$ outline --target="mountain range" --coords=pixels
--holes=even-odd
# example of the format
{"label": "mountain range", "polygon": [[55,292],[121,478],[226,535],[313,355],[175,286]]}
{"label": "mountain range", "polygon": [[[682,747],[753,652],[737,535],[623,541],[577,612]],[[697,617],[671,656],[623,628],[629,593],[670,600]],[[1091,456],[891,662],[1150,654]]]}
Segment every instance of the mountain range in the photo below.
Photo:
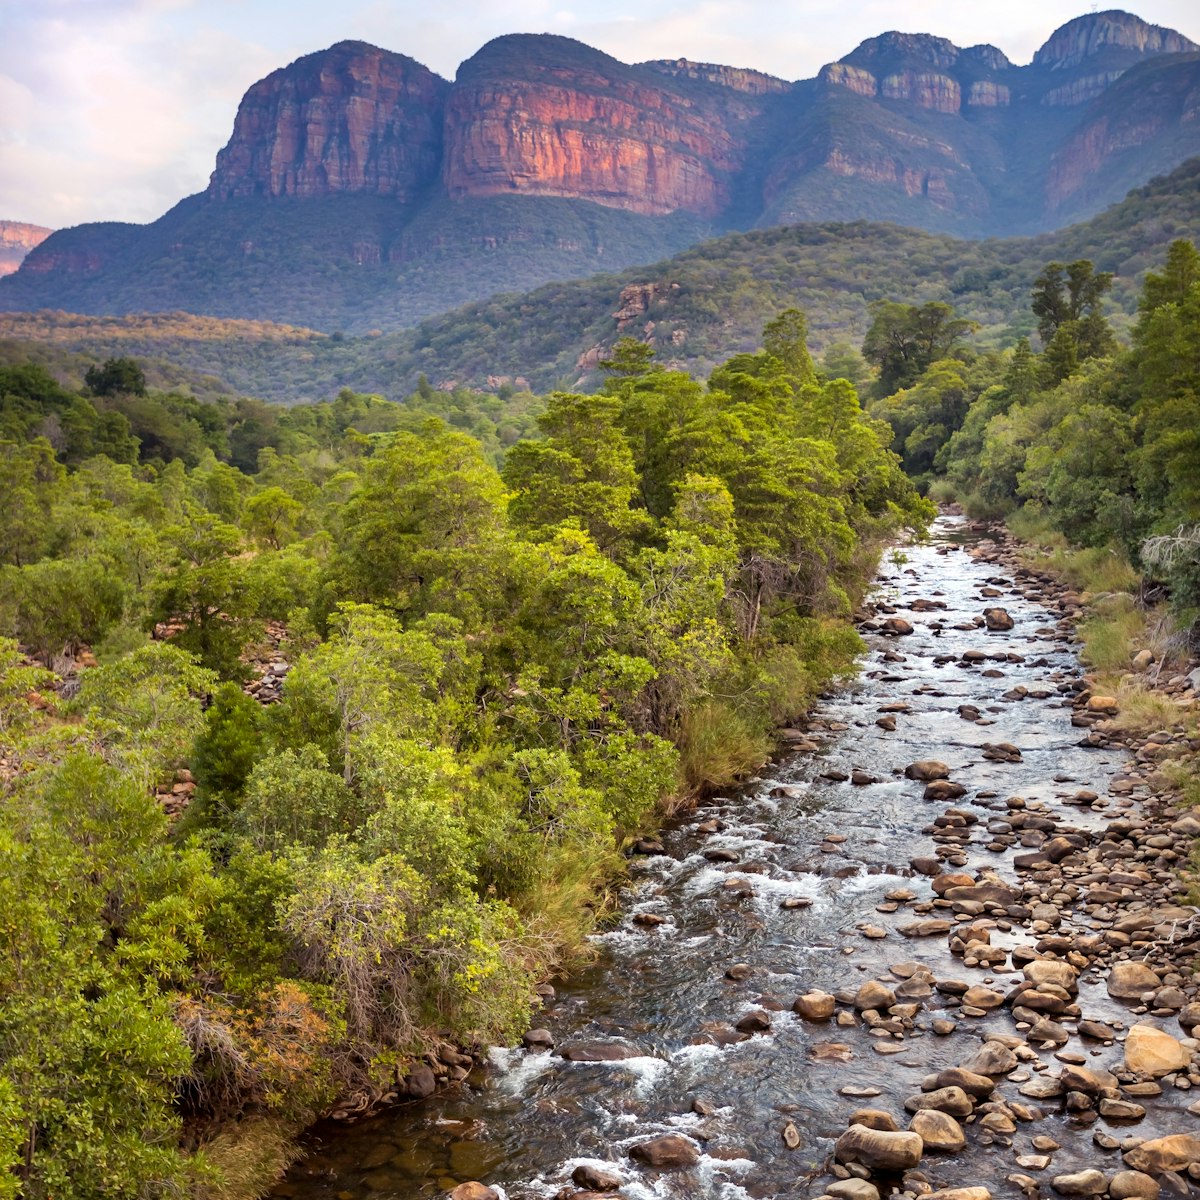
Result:
{"label": "mountain range", "polygon": [[0,281],[0,310],[52,309],[97,314],[179,310],[208,315],[281,321],[331,332],[401,329],[467,301],[664,258],[715,234],[817,221],[867,219],[967,237],[1038,233],[1094,214],[1141,183],[1200,152],[1200,47],[1181,34],[1113,10],[1079,17],[1054,32],[1026,66],[1013,65],[994,45],[959,48],[931,34],[883,33],[802,82],[683,58],[628,65],[578,42],[553,35],[507,35],[486,44],[447,81],[411,58],[359,42],[342,42],[271,73],[248,89],[207,187],[147,226],[109,222],[58,231],[30,251],[16,273]]}

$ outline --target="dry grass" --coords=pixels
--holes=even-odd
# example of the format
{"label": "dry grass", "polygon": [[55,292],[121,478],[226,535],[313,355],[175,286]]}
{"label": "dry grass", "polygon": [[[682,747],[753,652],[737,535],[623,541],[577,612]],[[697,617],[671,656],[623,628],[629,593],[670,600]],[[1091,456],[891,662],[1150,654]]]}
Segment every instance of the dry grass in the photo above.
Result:
{"label": "dry grass", "polygon": [[265,1118],[254,1118],[225,1127],[202,1151],[203,1173],[193,1192],[194,1200],[255,1200],[266,1195],[298,1153],[294,1138],[298,1130],[286,1122]]}
{"label": "dry grass", "polygon": [[1184,714],[1167,696],[1138,679],[1122,682],[1115,690],[1120,707],[1118,715],[1111,722],[1113,729],[1133,733],[1149,733],[1165,728],[1169,729],[1179,722]]}
{"label": "dry grass", "polygon": [[681,767],[686,787],[691,794],[702,794],[715,788],[725,786],[751,774],[768,759],[771,747],[768,739],[759,727],[730,704],[714,698],[692,708],[683,718],[680,741]]}

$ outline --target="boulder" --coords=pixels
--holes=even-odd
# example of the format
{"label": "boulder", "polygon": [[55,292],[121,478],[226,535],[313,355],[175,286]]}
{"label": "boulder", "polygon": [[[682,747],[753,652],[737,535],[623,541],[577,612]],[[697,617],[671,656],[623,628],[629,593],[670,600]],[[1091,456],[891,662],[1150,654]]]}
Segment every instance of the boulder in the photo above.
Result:
{"label": "boulder", "polygon": [[1078,972],[1070,963],[1049,959],[1037,959],[1025,965],[1023,972],[1025,979],[1038,987],[1050,983],[1073,994],[1077,989]]}
{"label": "boulder", "polygon": [[923,1141],[919,1135],[910,1131],[887,1131],[871,1129],[861,1125],[853,1125],[838,1138],[835,1148],[836,1161],[844,1163],[857,1163],[871,1170],[901,1171],[916,1167],[919,1163],[923,1152]]}
{"label": "boulder", "polygon": [[992,1094],[995,1089],[995,1082],[989,1077],[959,1068],[949,1068],[936,1075],[935,1083],[937,1088],[957,1086],[969,1095],[977,1099],[982,1099]]}
{"label": "boulder", "polygon": [[934,801],[945,801],[959,799],[966,795],[967,789],[963,785],[947,779],[939,779],[931,782],[927,785],[923,793],[923,799]]}
{"label": "boulder", "polygon": [[1079,1172],[1055,1176],[1051,1182],[1051,1186],[1062,1195],[1087,1197],[1104,1194],[1108,1187],[1108,1181],[1103,1171],[1093,1168]]}
{"label": "boulder", "polygon": [[837,1200],[880,1200],[880,1194],[878,1188],[868,1181],[855,1178],[838,1180],[828,1185],[825,1189],[826,1194],[833,1197]]}
{"label": "boulder", "polygon": [[569,1061],[578,1062],[603,1062],[620,1061],[638,1056],[638,1052],[631,1048],[615,1042],[582,1042],[564,1046],[559,1052],[561,1057]]}
{"label": "boulder", "polygon": [[985,1043],[971,1059],[961,1065],[964,1069],[976,1074],[991,1076],[1006,1075],[1017,1067],[1018,1061],[1013,1051],[999,1042],[990,1041]]}
{"label": "boulder", "polygon": [[905,775],[910,779],[927,782],[933,780],[949,778],[950,770],[947,764],[936,760],[921,760],[911,763],[905,770]]}
{"label": "boulder", "polygon": [[690,1140],[678,1135],[663,1135],[635,1145],[630,1148],[629,1154],[634,1160],[654,1169],[673,1169],[692,1166],[699,1162],[700,1155],[696,1146]]}
{"label": "boulder", "polygon": [[834,996],[828,993],[817,991],[798,996],[793,1005],[793,1011],[804,1019],[816,1022],[824,1022],[832,1018],[836,1007],[836,1000]]}
{"label": "boulder", "polygon": [[984,743],[981,749],[984,758],[993,761],[1013,763],[1022,761],[1022,754],[1019,748],[1008,742]]}
{"label": "boulder", "polygon": [[970,1115],[974,1109],[974,1103],[970,1096],[959,1086],[948,1086],[910,1097],[905,1102],[906,1111],[937,1110],[955,1116],[964,1117]]}
{"label": "boulder", "polygon": [[973,891],[976,885],[974,878],[965,872],[945,872],[934,877],[931,883],[931,887],[935,894],[942,896],[957,888],[967,888]]}
{"label": "boulder", "polygon": [[1124,1152],[1124,1160],[1127,1166],[1135,1171],[1157,1174],[1168,1171],[1182,1171],[1200,1160],[1200,1134],[1180,1133],[1151,1140]]}
{"label": "boulder", "polygon": [[888,1112],[877,1109],[864,1108],[854,1111],[848,1120],[848,1125],[852,1126],[856,1124],[872,1129],[893,1132],[897,1131],[899,1127],[894,1117]]}
{"label": "boulder", "polygon": [[937,1151],[956,1153],[966,1147],[966,1137],[961,1125],[953,1116],[939,1110],[921,1110],[914,1115],[910,1124],[910,1130],[921,1137],[925,1151]]}
{"label": "boulder", "polygon": [[992,1200],[990,1190],[981,1186],[968,1186],[951,1188],[935,1191],[926,1195],[923,1200]]}
{"label": "boulder", "polygon": [[615,1171],[592,1163],[583,1163],[576,1167],[572,1174],[572,1181],[579,1187],[598,1192],[609,1192],[617,1190],[624,1182],[622,1175]]}
{"label": "boulder", "polygon": [[1185,1006],[1178,1014],[1177,1019],[1181,1027],[1187,1031],[1193,1031],[1200,1030],[1200,1002],[1192,1002]]}
{"label": "boulder", "polygon": [[459,1184],[448,1193],[448,1200],[499,1200],[499,1193],[494,1189],[474,1181]]}
{"label": "boulder", "polygon": [[1005,997],[1002,993],[982,985],[973,985],[962,995],[962,1004],[975,1008],[988,1010],[1000,1007],[1004,1002]]}
{"label": "boulder", "polygon": [[1139,1000],[1145,992],[1157,990],[1162,985],[1158,976],[1149,966],[1139,962],[1118,962],[1112,966],[1107,982],[1107,988],[1109,995],[1116,999],[1129,1000]]}
{"label": "boulder", "polygon": [[878,981],[867,981],[856,992],[853,1003],[855,1008],[859,1011],[875,1010],[886,1011],[896,1002],[895,993],[884,984]]}
{"label": "boulder", "polygon": [[524,1048],[532,1050],[551,1050],[555,1044],[553,1036],[547,1029],[538,1028],[527,1031],[522,1037],[521,1041]]}
{"label": "boulder", "polygon": [[1157,1200],[1161,1190],[1159,1183],[1149,1175],[1139,1171],[1120,1171],[1114,1176],[1109,1185],[1109,1196],[1114,1200]]}
{"label": "boulder", "polygon": [[986,626],[989,631],[1008,631],[1014,629],[1014,620],[1003,607],[991,607],[984,610],[984,618]]}
{"label": "boulder", "polygon": [[421,1064],[414,1067],[410,1074],[403,1080],[403,1091],[406,1096],[413,1099],[427,1099],[433,1095],[437,1088],[436,1076],[428,1065]]}
{"label": "boulder", "polygon": [[762,1009],[754,1009],[743,1016],[736,1022],[735,1027],[740,1032],[749,1034],[762,1033],[771,1030],[771,1019],[769,1013]]}
{"label": "boulder", "polygon": [[1138,1024],[1131,1027],[1127,1036],[1124,1049],[1124,1064],[1126,1070],[1145,1076],[1159,1077],[1187,1067],[1191,1059],[1191,1052],[1171,1035],[1153,1026]]}
{"label": "boulder", "polygon": [[899,617],[890,617],[882,623],[881,631],[892,636],[901,636],[913,634],[914,629],[911,623],[904,619]]}

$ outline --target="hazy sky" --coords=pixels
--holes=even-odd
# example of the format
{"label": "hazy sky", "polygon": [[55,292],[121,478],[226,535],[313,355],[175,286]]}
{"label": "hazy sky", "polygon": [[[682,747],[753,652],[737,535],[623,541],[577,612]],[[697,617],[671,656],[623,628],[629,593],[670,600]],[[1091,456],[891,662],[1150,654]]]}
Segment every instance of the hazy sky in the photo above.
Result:
{"label": "hazy sky", "polygon": [[[845,55],[861,40],[890,29],[935,33],[963,46],[985,41],[997,45],[1015,62],[1024,64],[1055,27],[1093,7],[1075,0],[1008,0],[1002,5],[975,5],[956,0],[692,0],[335,0],[0,0],[0,217],[57,227],[95,220],[150,220],[206,185],[216,152],[227,141],[239,99],[250,84],[275,68],[342,39],[360,39],[412,56],[447,78],[489,38],[508,32],[553,32],[577,38],[627,62],[674,56],[760,69],[790,79],[811,78],[824,63]],[[1200,40],[1200,19],[1191,0],[1140,0],[1137,15]]]}

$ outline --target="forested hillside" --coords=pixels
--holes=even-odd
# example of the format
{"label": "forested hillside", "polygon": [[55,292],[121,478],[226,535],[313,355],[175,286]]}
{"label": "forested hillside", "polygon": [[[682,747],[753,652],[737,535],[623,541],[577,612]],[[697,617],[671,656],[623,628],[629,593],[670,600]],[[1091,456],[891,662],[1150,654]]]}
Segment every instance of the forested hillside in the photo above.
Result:
{"label": "forested hillside", "polygon": [[[766,320],[789,306],[808,314],[812,347],[821,355],[834,351],[830,370],[846,371],[846,348],[859,346],[871,320],[870,304],[883,299],[948,302],[981,326],[976,345],[1010,346],[1036,328],[1027,298],[1045,261],[1087,258],[1115,276],[1105,307],[1117,332],[1127,333],[1136,311],[1141,277],[1175,237],[1192,235],[1200,226],[1200,160],[1193,160],[1092,220],[1044,237],[972,242],[895,227],[862,223],[798,226],[722,237],[654,266],[494,298],[427,321],[413,331],[360,338],[324,335],[285,326],[164,314],[118,318],[92,318],[56,313],[0,314],[0,362],[46,357],[48,344],[95,359],[131,355],[150,361],[147,369],[166,381],[171,371],[218,379],[223,390],[287,403],[333,397],[344,387],[398,399],[414,391],[423,373],[435,388],[465,387],[490,391],[596,386],[602,376],[597,365],[623,335],[652,344],[661,364],[705,375],[730,354],[752,349]],[[59,377],[81,382],[81,360]]]}
{"label": "forested hillside", "polygon": [[598,394],[552,393],[507,452],[405,406],[347,392],[333,403],[282,410],[251,401],[214,402],[153,390],[132,358],[92,364],[82,391],[64,389],[38,364],[1,368],[0,685],[0,1195],[251,1197],[277,1174],[296,1132],[336,1100],[422,1094],[432,1085],[426,1051],[461,1070],[466,1051],[519,1033],[541,980],[579,960],[630,842],[679,802],[753,771],[821,688],[853,671],[861,643],[848,620],[885,540],[931,516],[848,381],[819,381],[806,347],[804,316],[791,310],[766,325],[763,350],[732,357],[704,381],[657,367],[641,344],[620,343]]}

